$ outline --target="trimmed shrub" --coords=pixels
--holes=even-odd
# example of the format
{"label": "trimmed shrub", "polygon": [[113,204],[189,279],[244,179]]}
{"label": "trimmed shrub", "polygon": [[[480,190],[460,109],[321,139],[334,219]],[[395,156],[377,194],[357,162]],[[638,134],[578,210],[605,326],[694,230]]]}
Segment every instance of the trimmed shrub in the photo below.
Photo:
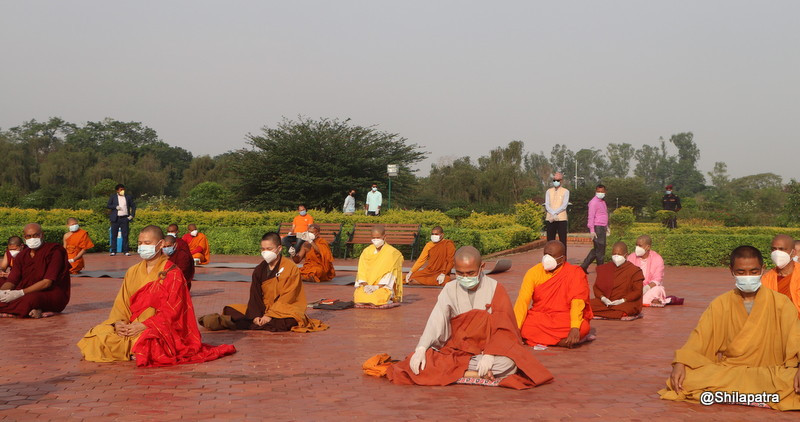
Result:
{"label": "trimmed shrub", "polygon": [[544,206],[532,200],[528,200],[514,205],[516,223],[522,226],[527,227],[537,233],[542,231],[544,224],[545,213]]}

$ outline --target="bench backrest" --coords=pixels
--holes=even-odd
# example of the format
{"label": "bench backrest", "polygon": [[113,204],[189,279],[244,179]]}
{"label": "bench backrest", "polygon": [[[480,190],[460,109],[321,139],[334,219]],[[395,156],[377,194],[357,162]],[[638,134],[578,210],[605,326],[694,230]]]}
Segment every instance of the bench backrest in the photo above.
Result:
{"label": "bench backrest", "polygon": [[[386,232],[386,242],[392,245],[414,245],[419,235],[421,225],[417,224],[383,224]],[[381,224],[375,224],[357,223],[354,228],[350,236],[348,243],[353,244],[371,244],[372,236],[371,232],[373,227]]]}
{"label": "bench backrest", "polygon": [[[336,242],[339,238],[342,228],[342,223],[316,223],[320,228],[320,236],[330,243]],[[291,222],[282,222],[279,227],[279,234],[282,238],[286,236],[289,232],[291,230],[292,224]]]}

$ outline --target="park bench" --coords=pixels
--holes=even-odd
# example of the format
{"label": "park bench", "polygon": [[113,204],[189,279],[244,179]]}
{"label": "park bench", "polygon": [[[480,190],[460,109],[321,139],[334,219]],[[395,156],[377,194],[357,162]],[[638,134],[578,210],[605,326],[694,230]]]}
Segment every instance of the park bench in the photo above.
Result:
{"label": "park bench", "polygon": [[[333,253],[335,254],[337,250],[341,247],[341,241],[342,223],[316,223],[320,229],[320,237],[324,238],[329,243]],[[280,223],[278,232],[281,238],[287,236],[290,231],[292,226],[291,222]]]}
{"label": "park bench", "polygon": [[386,242],[394,247],[407,246],[411,249],[411,260],[413,260],[417,249],[417,244],[419,239],[421,224],[376,224],[356,223],[345,245],[343,258],[346,258],[349,250],[351,250],[353,245],[360,244],[371,244],[372,238],[371,230],[375,226],[380,225],[384,226],[386,233]]}

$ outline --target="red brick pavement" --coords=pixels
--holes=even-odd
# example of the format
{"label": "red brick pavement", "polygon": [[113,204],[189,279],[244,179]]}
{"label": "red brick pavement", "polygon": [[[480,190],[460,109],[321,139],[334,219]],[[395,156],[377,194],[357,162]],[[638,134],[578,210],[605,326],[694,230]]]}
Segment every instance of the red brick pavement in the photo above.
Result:
{"label": "red brick pavement", "polygon": [[[102,364],[83,362],[75,345],[87,329],[105,319],[120,283],[112,279],[73,278],[73,299],[63,315],[41,320],[0,319],[3,364],[0,379],[0,419],[5,420],[241,420],[517,420],[522,419],[687,420],[797,419],[797,414],[735,406],[711,406],[663,401],[656,394],[667,378],[674,349],[682,345],[709,300],[733,286],[725,269],[667,268],[666,292],[687,298],[685,305],[645,310],[645,319],[631,322],[594,321],[599,340],[575,350],[551,349],[534,353],[555,375],[555,383],[524,391],[472,386],[424,387],[391,385],[387,380],[363,376],[359,365],[370,356],[384,351],[399,359],[412,352],[439,290],[424,288],[407,288],[404,306],[388,310],[310,311],[310,315],[331,324],[331,329],[321,333],[203,332],[206,343],[234,343],[240,353],[211,363],[154,369],[135,369],[133,362]],[[248,283],[222,282],[194,282],[192,294],[197,314],[220,311],[224,304],[245,301]],[[513,270],[497,276],[515,300],[522,275],[542,257],[540,250],[513,256]],[[136,262],[136,257],[95,255],[87,257],[87,269],[122,269]],[[351,297],[352,286],[306,285],[308,299]],[[258,262],[258,257],[214,257],[219,260]],[[575,262],[585,254],[587,247],[570,247]]]}

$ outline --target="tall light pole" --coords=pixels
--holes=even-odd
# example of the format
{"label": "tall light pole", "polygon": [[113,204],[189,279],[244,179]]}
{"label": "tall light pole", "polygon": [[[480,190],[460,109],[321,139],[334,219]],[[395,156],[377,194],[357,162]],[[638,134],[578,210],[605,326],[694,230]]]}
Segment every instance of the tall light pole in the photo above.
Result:
{"label": "tall light pole", "polygon": [[390,164],[386,166],[389,179],[388,182],[388,198],[387,209],[391,209],[391,186],[392,178],[398,176],[398,165],[394,164]]}

